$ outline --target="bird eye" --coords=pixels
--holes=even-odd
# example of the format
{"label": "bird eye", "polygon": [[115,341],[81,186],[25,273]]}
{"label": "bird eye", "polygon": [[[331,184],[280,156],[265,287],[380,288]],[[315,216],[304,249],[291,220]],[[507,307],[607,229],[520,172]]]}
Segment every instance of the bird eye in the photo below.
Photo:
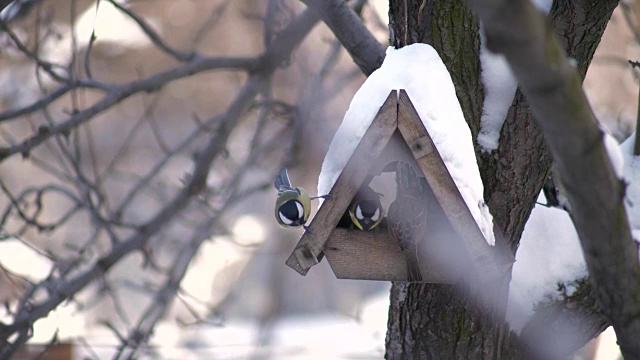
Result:
{"label": "bird eye", "polygon": [[293,221],[287,218],[282,212],[278,212],[279,217],[282,222],[286,225],[292,225],[293,223]]}
{"label": "bird eye", "polygon": [[362,213],[362,211],[360,205],[357,205],[356,209],[355,210],[355,214],[357,219],[362,220],[364,217]]}
{"label": "bird eye", "polygon": [[372,217],[370,218],[374,221],[377,221],[380,217],[380,209],[378,208],[376,208],[376,210]]}
{"label": "bird eye", "polygon": [[298,218],[303,218],[304,216],[304,209],[300,202],[296,201],[295,203],[298,211]]}

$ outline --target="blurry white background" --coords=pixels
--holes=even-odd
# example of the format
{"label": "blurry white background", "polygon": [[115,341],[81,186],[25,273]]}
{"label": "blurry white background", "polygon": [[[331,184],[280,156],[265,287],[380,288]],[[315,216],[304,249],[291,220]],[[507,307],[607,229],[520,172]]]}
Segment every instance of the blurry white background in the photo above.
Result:
{"label": "blurry white background", "polygon": [[[142,358],[183,359],[267,359],[382,359],[384,352],[389,284],[384,282],[337,280],[325,260],[303,278],[283,264],[302,232],[281,230],[272,218],[275,193],[271,187],[234,203],[217,224],[218,231],[200,246],[165,317],[155,327],[148,351]],[[117,170],[101,184],[114,205],[125,201],[129,187],[164,155],[162,149],[175,146],[199,125],[193,118],[206,119],[224,111],[247,77],[241,72],[223,70],[203,73],[170,83],[156,92],[135,95],[105,112],[82,133],[78,148],[92,160],[83,163],[87,172],[108,168],[114,158],[118,158]],[[284,102],[301,105],[295,114],[300,133],[296,143],[278,150],[252,169],[241,185],[244,189],[273,179],[279,159],[289,156],[294,166],[289,170],[293,181],[314,193],[321,160],[334,132],[364,77],[343,49],[333,56],[334,36],[320,23],[292,55],[288,66],[275,71],[273,93]],[[78,0],[40,1],[25,17],[12,21],[11,30],[25,43],[38,49],[40,59],[62,63],[84,58],[92,30],[97,37],[90,55],[93,77],[109,83],[123,83],[173,67],[177,62],[159,51],[133,21],[105,1]],[[166,279],[138,253],[131,253],[111,270],[103,285],[95,283],[36,323],[30,344],[48,344],[55,335],[59,341],[73,344],[73,358],[111,358],[121,345],[117,334],[125,335],[154,301],[148,292]],[[131,1],[128,8],[140,15],[168,44],[185,51],[193,49],[210,56],[255,56],[265,50],[262,33],[266,2],[258,0],[211,1],[181,0]],[[619,8],[614,14],[593,61],[584,86],[597,116],[619,140],[626,138],[635,126],[639,80],[624,62],[628,59],[640,60],[640,48]],[[79,215],[53,231],[21,230],[21,222],[13,220],[3,223],[5,240],[0,241],[0,300],[14,305],[27,283],[10,274],[19,275],[34,283],[48,277],[55,263],[71,262],[92,235],[91,219]],[[5,32],[0,35],[0,105],[4,111],[29,104],[58,85],[18,52]],[[147,194],[134,198],[123,215],[124,222],[137,223],[154,216],[160,202],[176,192],[190,172],[192,153],[205,143],[201,138],[173,157],[153,181]],[[45,169],[47,164],[56,164],[56,152],[43,146],[26,159],[16,155],[0,164],[1,181],[14,194],[49,183],[57,184],[61,181]],[[218,161],[210,175],[209,186],[216,188],[248,155],[247,145],[257,124],[257,110],[241,121],[228,142],[228,156]],[[21,121],[0,123],[2,147],[25,138],[51,119],[36,111]],[[185,224],[166,227],[162,238],[150,245],[159,262],[167,265],[183,246]],[[54,102],[47,110],[56,118],[101,99],[99,90],[83,90]],[[382,44],[387,42],[387,2],[378,0],[363,9],[364,22]],[[599,347],[593,342],[578,357],[585,359],[613,359],[617,350],[608,330]],[[54,221],[74,205],[65,198],[51,196],[40,218]],[[86,255],[87,262],[110,249],[109,239],[103,233]],[[281,11],[285,22],[303,8],[297,1],[285,1]],[[275,133],[288,125],[276,118],[267,130]],[[0,194],[0,208],[3,212],[12,200]],[[320,74],[329,60],[336,63]]]}

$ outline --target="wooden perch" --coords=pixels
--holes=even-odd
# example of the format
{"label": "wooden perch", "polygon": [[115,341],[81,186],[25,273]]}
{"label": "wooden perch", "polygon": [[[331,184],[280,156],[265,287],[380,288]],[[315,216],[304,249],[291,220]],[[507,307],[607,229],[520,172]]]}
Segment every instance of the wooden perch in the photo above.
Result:
{"label": "wooden perch", "polygon": [[[337,228],[333,231],[325,249],[327,258],[332,269],[337,278],[392,281],[406,281],[407,277],[405,256],[398,246],[385,229],[367,232]],[[430,283],[451,283],[455,281],[456,275],[448,272],[434,263],[425,261],[421,265],[421,270],[424,275],[423,280]]]}
{"label": "wooden perch", "polygon": [[447,169],[440,155],[405,91],[400,89],[399,97],[394,89],[385,101],[331,190],[332,198],[325,201],[288,259],[286,264],[304,276],[312,266],[320,262],[325,254],[332,269],[338,278],[401,281],[407,281],[407,269],[405,256],[385,228],[380,227],[372,231],[335,228],[357,192],[365,182],[384,171],[391,171],[385,166],[395,161],[401,161],[411,164],[424,175],[429,186],[426,190],[425,197],[429,209],[428,234],[418,242],[419,264],[423,281],[434,283],[452,283],[468,272],[475,279],[481,280],[480,284],[500,278],[514,261],[510,251],[506,255],[499,249],[489,246]]}
{"label": "wooden perch", "polygon": [[388,142],[396,128],[397,116],[397,91],[392,91],[382,106],[338,178],[331,191],[331,198],[325,201],[309,226],[309,230],[305,232],[291,255],[285,263],[302,275],[306,274],[311,267],[321,261],[323,255],[322,253],[329,236],[338,223],[344,212],[367,176],[369,169]]}

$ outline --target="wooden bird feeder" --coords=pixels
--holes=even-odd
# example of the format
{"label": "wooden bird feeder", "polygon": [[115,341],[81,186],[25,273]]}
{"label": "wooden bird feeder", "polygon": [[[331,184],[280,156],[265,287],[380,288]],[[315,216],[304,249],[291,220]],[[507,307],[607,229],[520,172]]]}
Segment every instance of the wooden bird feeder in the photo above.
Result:
{"label": "wooden bird feeder", "polygon": [[[431,138],[405,91],[401,89],[399,95],[393,90],[380,109],[330,191],[332,198],[324,202],[285,264],[303,275],[326,256],[337,278],[400,281],[407,281],[406,261],[403,254],[386,229],[366,231],[336,227],[360,187],[368,185],[366,180],[383,172],[387,164],[397,160],[413,164],[419,175],[423,175],[432,191],[429,223],[436,225],[427,238],[420,241],[421,253],[427,258],[421,257],[421,271],[424,283],[452,283],[465,274],[471,274],[481,280],[491,281],[499,278],[514,261],[510,252],[500,251],[488,244],[466,205]],[[439,249],[437,256],[428,256],[431,248]]]}

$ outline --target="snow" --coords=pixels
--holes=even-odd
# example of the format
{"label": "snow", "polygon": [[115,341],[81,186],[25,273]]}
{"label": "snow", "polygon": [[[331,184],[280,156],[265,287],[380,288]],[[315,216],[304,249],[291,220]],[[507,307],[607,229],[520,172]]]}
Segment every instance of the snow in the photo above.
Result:
{"label": "snow", "polygon": [[601,125],[598,125],[603,133],[603,141],[613,168],[614,172],[618,178],[622,179],[624,175],[625,164],[625,160],[620,146],[618,142],[609,132],[606,128]]}
{"label": "snow", "polygon": [[[493,53],[486,48],[486,38],[482,25],[480,30],[481,40],[480,58],[481,64],[481,78],[484,89],[484,97],[483,110],[481,118],[481,127],[477,139],[478,143],[483,151],[490,152],[498,148],[500,132],[507,115],[508,110],[512,103],[517,87],[517,82],[504,56],[500,54]],[[535,0],[531,2],[541,11],[545,14],[548,14],[553,0]]]}
{"label": "snow", "polygon": [[[549,297],[553,297],[557,292],[557,283],[563,283],[587,276],[587,271],[578,236],[568,213],[564,210],[536,205],[533,210],[524,230],[516,256],[516,260],[513,269],[507,308],[507,319],[513,331],[520,332],[525,323],[533,314],[535,305]],[[541,194],[538,201],[542,201],[545,196]]]}
{"label": "snow", "polygon": [[[376,339],[357,322],[352,319],[336,314],[318,315],[312,320],[307,316],[290,316],[279,321],[274,328],[273,343],[275,347],[299,349],[306,349],[305,358],[328,359],[356,357],[363,354],[373,357],[381,355],[381,343]],[[313,321],[313,326],[309,326],[311,321]]]}
{"label": "snow", "polygon": [[553,4],[553,0],[531,0],[531,3],[546,15],[549,14],[549,10],[551,9],[551,4]]}
{"label": "snow", "polygon": [[[513,268],[507,311],[507,320],[514,331],[519,332],[534,312],[534,306],[547,298],[552,298],[558,294],[557,289],[558,283],[565,283],[585,277],[587,272],[578,236],[567,212],[563,210],[536,205],[525,227],[516,256],[516,261]],[[601,127],[606,148],[617,176],[624,179],[627,184],[625,202],[629,222],[634,238],[640,241],[640,156],[632,156],[635,134],[620,145],[605,129]],[[544,202],[542,193],[539,198],[539,202]]]}
{"label": "snow", "polygon": [[626,210],[630,226],[632,230],[632,234],[636,241],[640,241],[640,156],[633,156],[633,151],[635,139],[635,132],[628,139],[621,144],[620,148],[624,158],[624,181],[627,183],[625,201]]}
{"label": "snow", "polygon": [[478,143],[483,151],[489,152],[498,148],[500,132],[507,115],[508,110],[513,100],[517,86],[517,82],[504,56],[500,54],[493,53],[486,48],[486,38],[481,28],[481,41],[480,58],[482,70],[481,77],[484,88],[484,99],[483,110],[481,118],[481,127],[477,139]]}
{"label": "snow", "polygon": [[546,15],[547,14],[549,13],[553,0],[531,0],[532,4]]}
{"label": "snow", "polygon": [[40,281],[45,278],[51,273],[54,264],[52,260],[40,253],[36,251],[34,247],[27,245],[27,243],[17,238],[10,238],[0,241],[0,254],[10,254],[10,256],[3,256],[0,260],[0,266],[14,274],[25,278],[32,282]]}
{"label": "snow", "polygon": [[[334,313],[288,315],[274,319],[271,323],[262,325],[258,322],[246,319],[233,319],[225,321],[221,326],[199,325],[182,331],[176,345],[187,348],[191,354],[198,354],[197,359],[239,359],[250,358],[301,359],[381,359],[384,354],[384,338],[386,323],[377,324],[376,329],[370,329],[363,326],[361,322],[351,316]],[[164,344],[157,344],[163,353],[169,341]],[[186,358],[184,353],[170,358]],[[386,306],[384,313],[388,312],[388,300]]]}
{"label": "snow", "polygon": [[433,140],[447,168],[472,214],[489,244],[494,245],[493,220],[483,199],[483,187],[476,160],[470,131],[461,110],[450,75],[437,53],[431,46],[424,44],[414,44],[399,49],[389,48],[383,64],[380,68],[370,75],[355,95],[345,116],[333,139],[323,163],[318,185],[318,194],[328,194],[330,190],[383,103],[393,89],[405,89]]}

